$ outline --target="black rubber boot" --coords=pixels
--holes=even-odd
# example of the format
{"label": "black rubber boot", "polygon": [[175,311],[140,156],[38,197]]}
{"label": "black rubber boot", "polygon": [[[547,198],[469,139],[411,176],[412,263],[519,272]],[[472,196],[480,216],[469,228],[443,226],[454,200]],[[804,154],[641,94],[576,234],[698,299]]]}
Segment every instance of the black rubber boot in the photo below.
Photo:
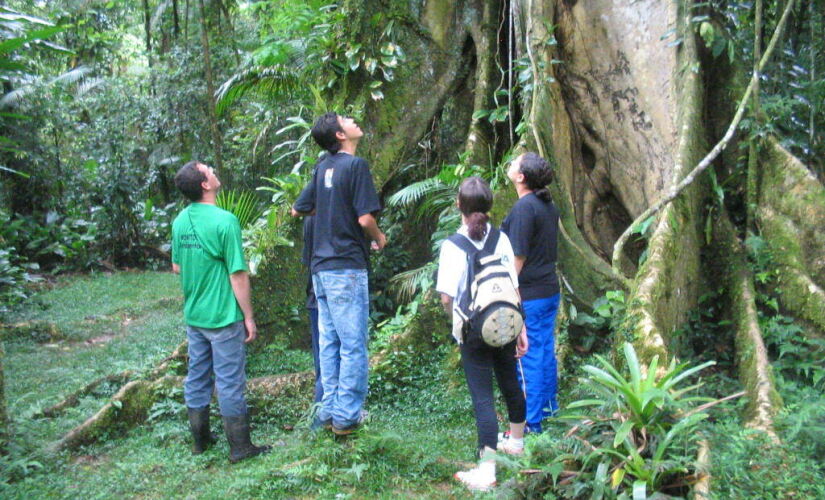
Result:
{"label": "black rubber boot", "polygon": [[271,450],[271,446],[256,446],[252,444],[250,437],[250,429],[249,425],[248,414],[235,417],[223,417],[224,427],[230,448],[230,462],[235,463],[244,459],[266,453]]}
{"label": "black rubber boot", "polygon": [[188,413],[190,429],[193,437],[193,441],[192,451],[193,455],[197,455],[201,454],[212,445],[216,442],[216,436],[210,431],[209,418],[209,406],[202,408],[188,408]]}

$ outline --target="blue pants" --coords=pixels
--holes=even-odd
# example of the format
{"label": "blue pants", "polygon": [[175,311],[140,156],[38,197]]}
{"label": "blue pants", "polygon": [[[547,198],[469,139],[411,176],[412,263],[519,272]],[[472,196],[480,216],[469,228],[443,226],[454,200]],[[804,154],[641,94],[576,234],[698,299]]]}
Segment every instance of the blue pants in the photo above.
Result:
{"label": "blue pants", "polygon": [[529,344],[528,351],[522,360],[523,373],[519,370],[519,381],[526,389],[527,414],[526,418],[528,431],[541,432],[541,422],[544,417],[550,416],[558,410],[557,395],[557,363],[555,355],[555,341],[554,337],[555,323],[560,297],[558,293],[550,297],[524,301],[523,306]]}
{"label": "blue pants", "polygon": [[202,408],[209,405],[216,386],[221,415],[227,417],[241,416],[247,413],[246,401],[243,393],[246,381],[245,370],[245,329],[243,320],[221,328],[211,329],[187,326],[189,366],[184,386],[184,395],[187,408]]}
{"label": "blue pants", "polygon": [[310,324],[311,339],[314,364],[315,376],[314,403],[318,403],[322,401],[323,391],[323,387],[320,372],[319,347],[318,311],[317,307],[308,309]]}
{"label": "blue pants", "polygon": [[318,417],[321,421],[332,420],[334,427],[343,428],[359,423],[368,388],[367,325],[369,305],[367,271],[362,269],[319,271],[313,275],[313,284],[318,303],[319,325],[319,357],[323,390],[323,398]]}

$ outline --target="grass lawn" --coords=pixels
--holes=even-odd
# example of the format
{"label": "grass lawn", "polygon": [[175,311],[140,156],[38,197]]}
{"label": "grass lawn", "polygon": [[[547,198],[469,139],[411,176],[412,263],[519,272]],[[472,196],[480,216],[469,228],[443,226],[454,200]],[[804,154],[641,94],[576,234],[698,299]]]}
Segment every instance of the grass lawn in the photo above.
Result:
{"label": "grass lawn", "polygon": [[[40,293],[14,314],[14,322],[52,322],[58,330],[57,338],[44,340],[35,334],[5,340],[5,377],[13,443],[0,478],[0,492],[4,498],[224,498],[228,496],[283,498],[457,498],[468,494],[450,478],[457,468],[473,460],[475,433],[468,395],[463,387],[448,389],[438,358],[423,366],[390,395],[372,393],[369,399],[370,421],[357,436],[340,440],[325,431],[313,436],[297,421],[295,431],[284,425],[277,408],[256,408],[253,419],[255,441],[275,445],[271,454],[230,466],[225,438],[208,453],[194,458],[189,451],[189,436],[181,390],[154,406],[149,421],[123,435],[114,433],[108,439],[74,452],[49,455],[41,450],[97,411],[119,387],[105,385],[55,419],[35,419],[32,415],[96,378],[125,370],[146,371],[163,359],[184,338],[178,277],[168,273],[143,272],[76,276],[61,280],[55,288]],[[252,351],[249,360],[249,377],[313,369],[310,353],[287,349],[274,338],[267,345]],[[217,412],[213,407],[213,429],[220,430]]]}

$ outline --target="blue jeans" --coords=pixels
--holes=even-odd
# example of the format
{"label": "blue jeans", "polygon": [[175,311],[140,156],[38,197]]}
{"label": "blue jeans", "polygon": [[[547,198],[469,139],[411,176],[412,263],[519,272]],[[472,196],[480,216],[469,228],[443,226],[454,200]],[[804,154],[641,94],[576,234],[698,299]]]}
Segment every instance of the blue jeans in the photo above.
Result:
{"label": "blue jeans", "polygon": [[551,297],[524,301],[523,306],[529,344],[528,351],[521,361],[523,372],[519,371],[519,381],[526,389],[527,414],[526,418],[528,431],[541,432],[541,422],[544,417],[550,416],[558,410],[557,395],[557,363],[555,355],[555,321],[561,295],[556,294]]}
{"label": "blue jeans", "polygon": [[313,284],[318,303],[319,325],[319,355],[323,393],[323,397],[318,417],[322,421],[331,420],[335,427],[344,428],[359,422],[368,387],[367,328],[369,305],[367,271],[362,269],[319,271],[313,275]]}
{"label": "blue jeans", "polygon": [[318,403],[322,402],[323,388],[320,372],[319,347],[318,309],[316,308],[308,308],[310,324],[311,340],[315,374],[315,385],[313,402]]}
{"label": "blue jeans", "polygon": [[235,417],[247,414],[246,401],[243,392],[245,388],[245,349],[243,341],[245,337],[245,329],[243,320],[221,328],[211,329],[188,326],[186,328],[188,343],[189,367],[184,386],[184,395],[187,407],[200,409],[209,405],[216,386],[221,415],[225,417]]}

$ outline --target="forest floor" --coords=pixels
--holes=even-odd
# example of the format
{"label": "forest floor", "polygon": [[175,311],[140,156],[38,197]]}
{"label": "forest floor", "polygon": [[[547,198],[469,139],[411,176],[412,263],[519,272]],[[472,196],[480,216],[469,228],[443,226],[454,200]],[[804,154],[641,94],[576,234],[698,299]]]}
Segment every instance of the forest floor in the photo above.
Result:
{"label": "forest floor", "polygon": [[[475,433],[469,397],[460,377],[444,361],[451,344],[427,355],[402,381],[391,386],[374,383],[368,401],[370,420],[354,437],[335,438],[328,432],[310,433],[299,415],[307,409],[309,397],[291,407],[253,407],[253,440],[273,445],[273,453],[233,465],[227,461],[228,450],[223,434],[215,447],[201,456],[192,456],[182,390],[176,389],[153,406],[147,422],[125,433],[114,432],[97,443],[69,452],[50,454],[43,450],[94,413],[118,390],[120,383],[103,385],[55,418],[36,418],[37,413],[99,377],[129,370],[139,373],[152,369],[183,340],[182,303],[176,275],[148,271],[66,276],[38,293],[15,312],[11,321],[35,326],[5,340],[5,381],[12,439],[9,456],[0,457],[0,495],[4,498],[273,498],[465,498],[470,494],[452,479],[452,474],[474,461]],[[742,400],[717,406],[703,430],[711,442],[714,498],[815,498],[825,477],[825,468],[815,457],[822,448],[822,392],[811,388],[784,392],[787,407],[779,419],[782,444],[772,443],[741,426]],[[312,358],[306,350],[292,349],[264,336],[249,350],[248,378],[312,370]],[[740,390],[737,382],[722,369],[703,377],[708,386],[706,394],[718,397]],[[577,378],[562,374],[561,403],[569,400]],[[517,476],[520,466],[499,468],[499,485]],[[563,364],[575,372],[588,359],[570,358]],[[213,430],[220,431],[220,420],[213,404]],[[502,488],[488,496],[508,495]],[[520,492],[529,498],[537,492]]]}

